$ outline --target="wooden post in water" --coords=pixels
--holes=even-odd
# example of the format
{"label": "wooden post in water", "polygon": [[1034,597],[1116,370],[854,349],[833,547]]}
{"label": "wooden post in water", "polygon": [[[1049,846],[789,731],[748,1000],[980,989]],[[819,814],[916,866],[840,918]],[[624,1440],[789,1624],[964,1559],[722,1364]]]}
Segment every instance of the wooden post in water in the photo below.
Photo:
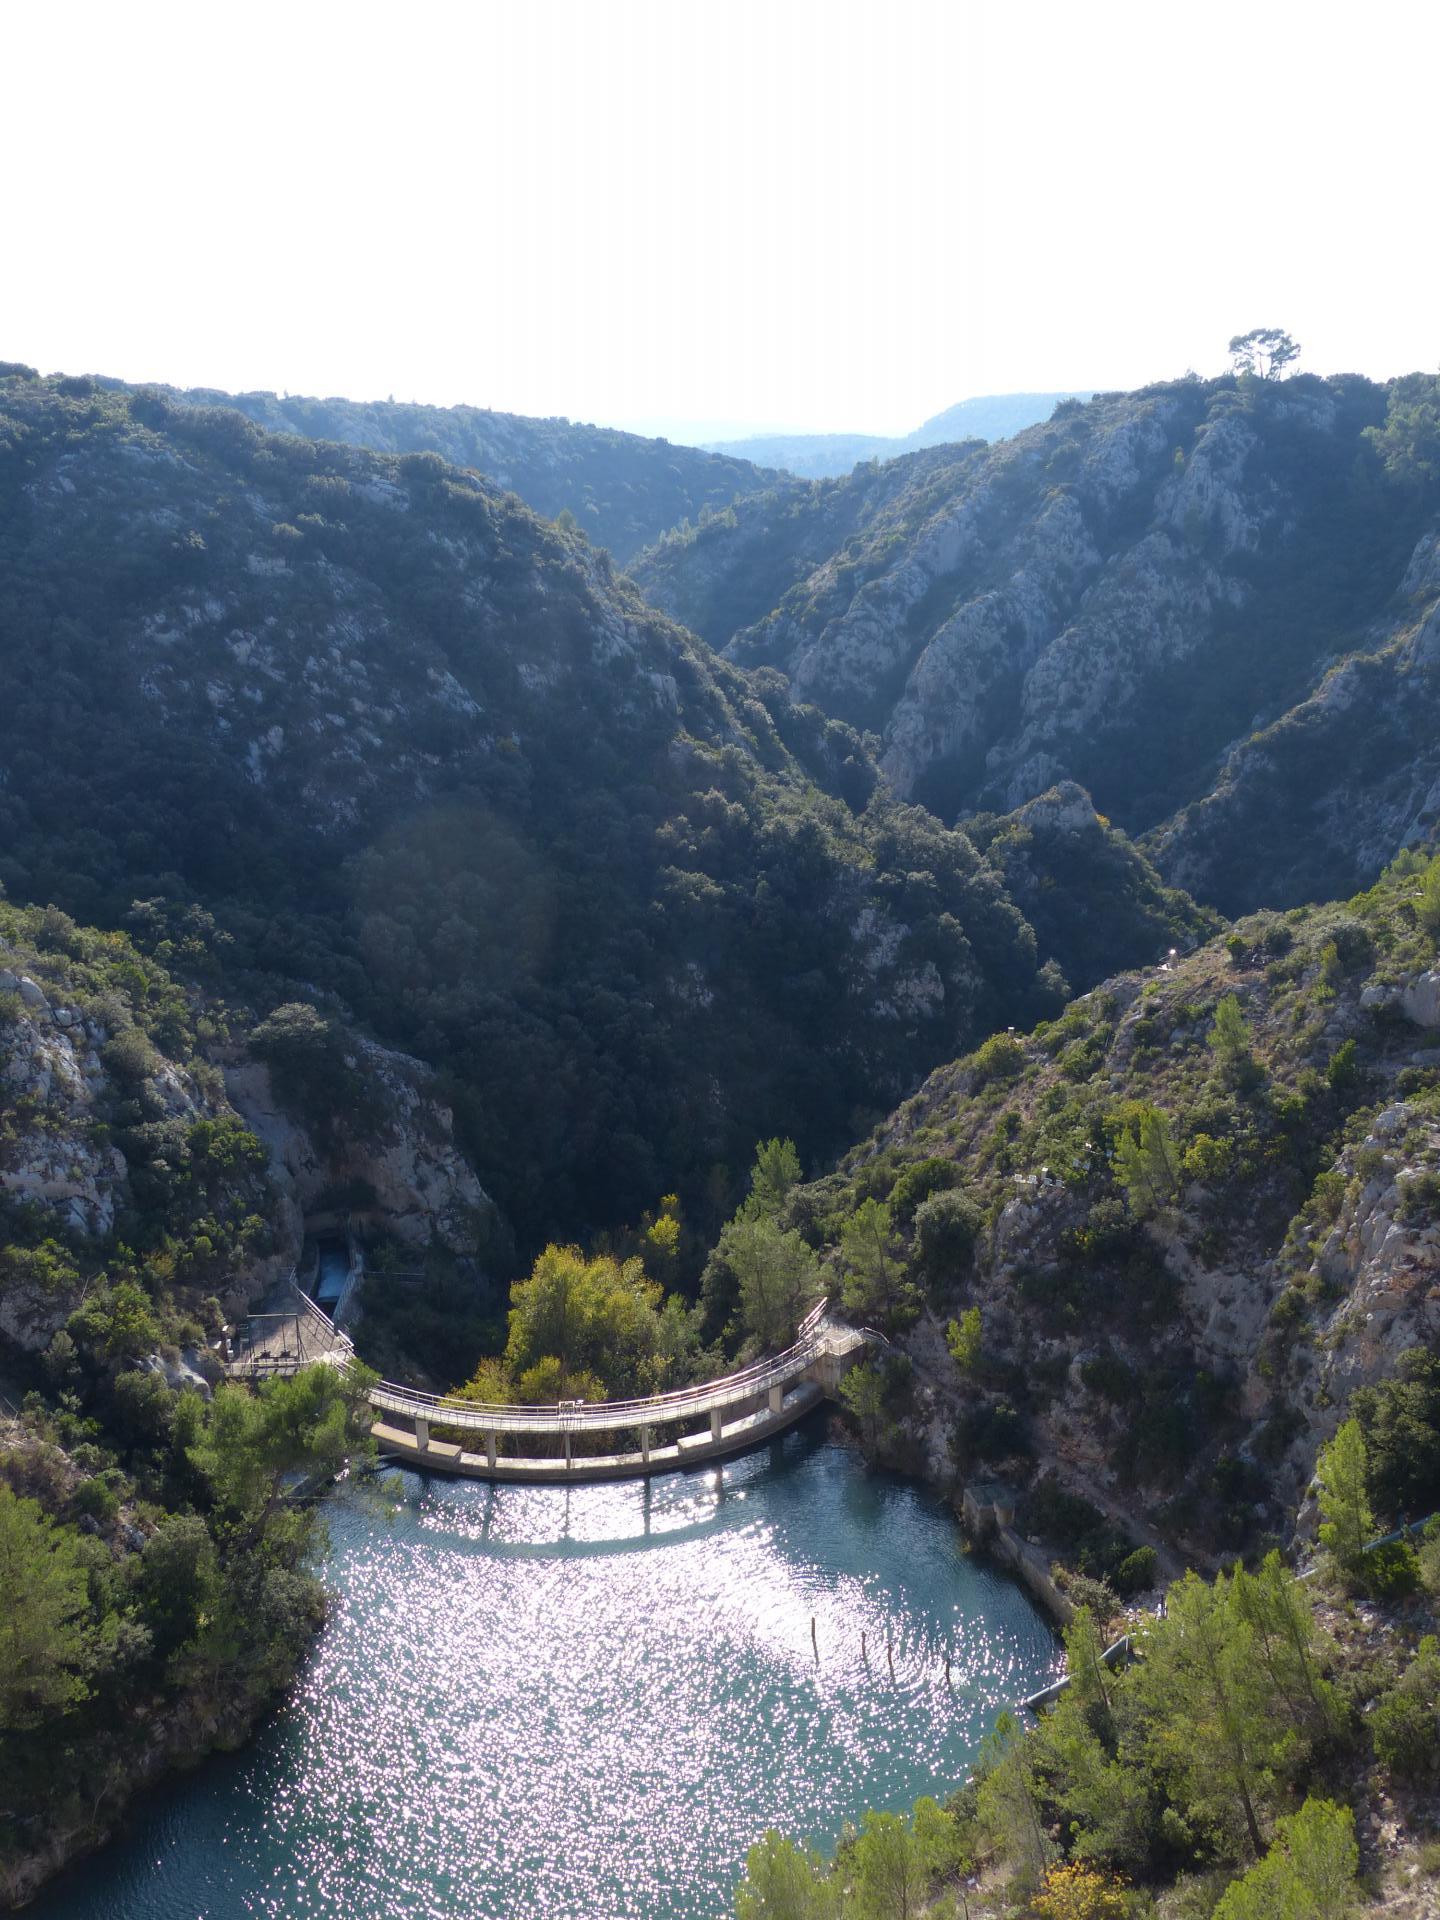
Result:
{"label": "wooden post in water", "polygon": [[947,1650],[944,1657],[944,1667],[945,1681],[948,1688],[953,1692],[953,1685],[951,1673],[951,1657],[949,1651]]}
{"label": "wooden post in water", "polygon": [[861,1631],[861,1642],[862,1660],[868,1672],[868,1660],[867,1639],[865,1631]]}
{"label": "wooden post in water", "polygon": [[887,1650],[887,1660],[890,1676],[893,1682],[895,1678],[893,1659],[893,1639],[890,1631],[887,1626],[886,1646]]}
{"label": "wooden post in water", "polygon": [[815,1662],[818,1666],[818,1641],[816,1627],[816,1620],[815,1616],[811,1616],[810,1623]]}

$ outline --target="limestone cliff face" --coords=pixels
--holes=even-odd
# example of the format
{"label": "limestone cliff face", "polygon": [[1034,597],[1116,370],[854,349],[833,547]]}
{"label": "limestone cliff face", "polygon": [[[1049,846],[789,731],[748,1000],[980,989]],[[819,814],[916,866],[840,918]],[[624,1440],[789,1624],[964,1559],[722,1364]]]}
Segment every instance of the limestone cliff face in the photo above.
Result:
{"label": "limestone cliff face", "polygon": [[287,1242],[298,1259],[305,1215],[317,1209],[333,1210],[337,1193],[355,1195],[342,1210],[357,1214],[365,1228],[420,1250],[436,1241],[453,1252],[472,1255],[496,1211],[472,1167],[454,1145],[452,1114],[432,1093],[432,1075],[422,1062],[357,1038],[351,1058],[378,1099],[378,1119],[360,1138],[343,1132],[335,1144],[325,1146],[277,1101],[268,1068],[253,1061],[228,1066],[224,1083],[233,1106],[270,1150],[270,1171],[282,1197]]}
{"label": "limestone cliff face", "polygon": [[[213,1132],[242,1128],[215,1069],[203,1060],[174,1018],[158,1044],[137,1021],[135,1001],[118,981],[100,982],[93,964],[0,940],[0,1241],[11,1248],[0,1277],[0,1335],[30,1350],[42,1350],[79,1303],[120,1242],[152,1246],[165,1234],[183,1247],[187,1233],[217,1254],[196,1288],[237,1306],[276,1268],[277,1197],[255,1160],[241,1156],[224,1171],[206,1158]],[[144,990],[137,958],[117,952],[117,972]]]}
{"label": "limestone cliff face", "polygon": [[1152,835],[1151,851],[1170,879],[1234,911],[1294,903],[1329,888],[1363,885],[1399,847],[1427,842],[1440,822],[1440,529],[1431,526],[1415,545],[1393,609],[1364,635],[1361,647],[1327,673],[1312,693],[1276,722],[1246,738],[1228,757],[1212,790]]}
{"label": "limestone cliff face", "polygon": [[[1227,939],[1111,979],[1034,1032],[941,1069],[830,1176],[798,1198],[795,1217],[828,1239],[859,1196],[899,1195],[907,1178],[943,1195],[958,1187],[977,1230],[973,1255],[954,1258],[896,1211],[897,1253],[924,1290],[927,1310],[903,1339],[919,1370],[915,1451],[940,1479],[1001,1473],[1020,1483],[1051,1469],[1075,1492],[1199,1559],[1293,1532],[1320,1447],[1333,1435],[1355,1390],[1393,1378],[1401,1354],[1440,1343],[1440,978],[1431,937],[1415,924],[1413,875],[1398,871],[1349,905],[1246,920]],[[947,1316],[979,1306],[982,1359],[968,1376],[953,1367],[940,1336]],[[1159,1115],[1165,1145],[1132,1183],[1119,1148]],[[1228,1064],[1213,1039],[1218,1006],[1233,995],[1243,1022],[1243,1045]],[[1038,811],[1078,820],[1079,802],[1062,790]]]}
{"label": "limestone cliff face", "polygon": [[421,1063],[350,1034],[346,1064],[363,1096],[364,1129],[327,1129],[323,1138],[276,1102],[265,1067],[239,1059],[236,1039],[218,1040],[218,1010],[118,935],[92,933],[55,912],[0,910],[11,932],[0,931],[0,1339],[41,1352],[93,1287],[134,1271],[155,1300],[165,1294],[188,1317],[212,1294],[232,1317],[299,1258],[307,1215],[318,1207],[356,1212],[365,1231],[423,1249],[433,1242],[470,1255],[497,1230],[497,1212],[452,1136],[452,1120]]}
{"label": "limestone cliff face", "polygon": [[[1411,627],[1426,614],[1433,538],[1409,556],[1439,500],[1386,485],[1364,431],[1384,418],[1385,391],[1364,381],[1299,379],[1260,387],[1191,380],[1071,406],[1001,446],[947,448],[814,488],[798,503],[747,499],[691,542],[642,555],[636,574],[649,595],[699,625],[738,662],[784,671],[794,696],[881,736],[881,764],[892,787],[943,814],[1015,809],[1063,779],[1078,781],[1130,832],[1158,829],[1157,860],[1169,880],[1232,906],[1344,889],[1432,807],[1437,770],[1423,752],[1409,777],[1379,765],[1385,740],[1400,761],[1429,720],[1408,727],[1401,694],[1422,672]],[[1313,887],[1306,859],[1267,841],[1245,893],[1226,865],[1285,778],[1300,773],[1317,828],[1334,818],[1341,838],[1327,886]],[[1310,741],[1337,764],[1330,811],[1301,753]],[[1336,661],[1410,637],[1381,671],[1363,657],[1322,680]],[[755,614],[756,591],[779,589],[769,611]],[[1216,807],[1205,801],[1224,763]],[[829,526],[830,552],[811,563]],[[1164,827],[1185,806],[1196,818]]]}

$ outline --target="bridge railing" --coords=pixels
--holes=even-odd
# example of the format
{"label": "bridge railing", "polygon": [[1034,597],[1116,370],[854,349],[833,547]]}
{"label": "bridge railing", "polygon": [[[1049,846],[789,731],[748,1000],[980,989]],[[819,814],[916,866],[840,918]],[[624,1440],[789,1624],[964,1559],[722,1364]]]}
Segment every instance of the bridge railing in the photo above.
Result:
{"label": "bridge railing", "polygon": [[[888,1346],[881,1335],[870,1330],[832,1329],[825,1324],[829,1300],[822,1299],[799,1325],[797,1341],[788,1349],[716,1380],[637,1399],[540,1404],[484,1403],[429,1393],[384,1380],[369,1391],[370,1404],[377,1413],[427,1419],[435,1426],[472,1432],[501,1433],[601,1431],[676,1423],[759,1398],[775,1386],[788,1384],[826,1353],[848,1351],[856,1339]],[[293,1271],[290,1278],[297,1305],[292,1315],[252,1316],[252,1324],[263,1319],[297,1320],[301,1328],[309,1327],[326,1341],[329,1352],[312,1358],[340,1356],[342,1365],[354,1357],[353,1343],[300,1287]],[[254,1352],[233,1369],[255,1376],[292,1372],[305,1362],[302,1338],[295,1356]]]}
{"label": "bridge railing", "polygon": [[391,1382],[381,1382],[369,1395],[375,1410],[414,1418],[417,1414],[447,1428],[501,1433],[597,1430],[659,1425],[684,1420],[761,1396],[772,1386],[787,1383],[844,1338],[823,1325],[828,1302],[822,1300],[800,1325],[798,1341],[786,1351],[710,1382],[637,1399],[533,1405],[477,1402],[421,1393]]}

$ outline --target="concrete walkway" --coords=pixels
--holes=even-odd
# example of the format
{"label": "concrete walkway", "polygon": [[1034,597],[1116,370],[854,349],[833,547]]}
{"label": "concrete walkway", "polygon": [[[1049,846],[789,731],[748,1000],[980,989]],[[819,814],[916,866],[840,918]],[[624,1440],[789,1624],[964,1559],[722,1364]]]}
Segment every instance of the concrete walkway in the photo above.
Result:
{"label": "concrete walkway", "polygon": [[[718,1379],[642,1399],[538,1405],[490,1404],[423,1393],[392,1382],[377,1382],[368,1395],[376,1417],[372,1431],[382,1456],[427,1469],[500,1481],[573,1482],[627,1478],[690,1468],[758,1446],[804,1417],[827,1396],[868,1346],[889,1344],[871,1330],[850,1328],[831,1319],[823,1300],[802,1323],[794,1346]],[[228,1370],[250,1380],[290,1373],[316,1360],[344,1368],[355,1358],[351,1342],[292,1281],[289,1296],[274,1311],[252,1317]],[[504,1451],[523,1437],[524,1444],[550,1439],[553,1448],[538,1454]],[[595,1440],[629,1437],[630,1446],[595,1447]],[[680,1426],[703,1420],[700,1431],[679,1434]]]}

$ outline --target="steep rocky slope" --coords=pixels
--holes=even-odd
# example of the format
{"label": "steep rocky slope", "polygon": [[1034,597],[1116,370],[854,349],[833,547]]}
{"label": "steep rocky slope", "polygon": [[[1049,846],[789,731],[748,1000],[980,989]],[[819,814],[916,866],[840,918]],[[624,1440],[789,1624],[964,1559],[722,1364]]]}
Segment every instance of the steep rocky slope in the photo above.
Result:
{"label": "steep rocky slope", "polygon": [[[1001,1036],[934,1076],[828,1178],[792,1196],[791,1214],[847,1272],[839,1227],[865,1198],[889,1204],[893,1290],[902,1274],[919,1291],[920,1319],[902,1337],[919,1370],[906,1418],[913,1460],[944,1482],[999,1473],[1031,1488],[1029,1519],[1044,1534],[1064,1512],[1047,1479],[1204,1561],[1291,1534],[1321,1443],[1334,1432],[1356,1390],[1396,1376],[1403,1354],[1440,1344],[1440,871],[1411,858],[1346,906],[1253,916],[1220,941],[1144,973],[1119,975],[1026,1036]],[[941,1323],[972,1304],[980,1309],[979,1359],[963,1374],[946,1354]]]}
{"label": "steep rocky slope", "polygon": [[[797,697],[883,736],[882,764],[894,789],[950,817],[978,809],[1014,809],[1064,777],[1080,782],[1130,832],[1154,829],[1209,793],[1233,744],[1287,716],[1342,656],[1377,648],[1377,622],[1397,636],[1424,585],[1440,485],[1433,475],[1395,482],[1367,436],[1386,421],[1387,390],[1359,378],[1190,381],[1058,407],[1052,419],[999,446],[947,449],[826,485],[781,513],[763,495],[637,561],[636,576],[657,604],[678,608],[736,661],[780,668]],[[1333,863],[1265,843],[1250,860],[1246,904],[1307,889],[1339,891],[1413,828],[1428,801],[1424,772],[1402,793],[1384,752],[1403,700],[1356,692],[1395,675],[1361,666],[1317,697],[1337,722],[1324,737],[1347,843]],[[1223,850],[1201,851],[1224,831],[1198,817],[1156,850],[1167,873],[1228,899]],[[1317,801],[1317,778],[1295,742],[1319,737],[1305,708],[1279,748],[1263,732],[1252,761],[1294,771],[1297,809]],[[754,581],[767,587],[790,578],[770,611],[757,617]],[[1238,764],[1224,776],[1258,793]],[[830,554],[804,571],[828,537]],[[1388,757],[1404,758],[1404,731]]]}
{"label": "steep rocky slope", "polygon": [[[41,1353],[90,1296],[110,1297],[128,1279],[140,1287],[152,1343],[213,1335],[220,1317],[234,1319],[300,1258],[307,1213],[340,1204],[365,1232],[379,1238],[470,1253],[495,1235],[494,1206],[452,1141],[451,1118],[425,1068],[297,1009],[308,1051],[301,1071],[300,1047],[257,1038],[245,1011],[188,987],[123,933],[83,928],[57,909],[18,909],[0,901],[0,1338],[28,1353]],[[344,1100],[327,1102],[338,1069]]]}
{"label": "steep rocky slope", "polygon": [[0,761],[0,879],[15,899],[52,900],[86,921],[115,925],[144,899],[143,937],[171,944],[197,901],[220,923],[187,950],[257,1007],[334,992],[382,1038],[446,1069],[460,1132],[484,1183],[523,1237],[631,1219],[677,1183],[697,1194],[715,1161],[743,1164],[759,1134],[781,1125],[817,1156],[967,1039],[1038,1007],[1046,993],[1032,931],[966,837],[877,797],[872,764],[851,731],[791,705],[778,679],[753,683],[649,608],[603,554],[430,453],[393,457],[268,435],[232,412],[174,407],[162,398],[12,374],[0,381]]}
{"label": "steep rocky slope", "polygon": [[670,527],[725,509],[734,498],[773,487],[778,476],[746,459],[556,418],[541,419],[467,406],[442,407],[393,402],[360,402],[255,392],[231,395],[212,389],[165,390],[175,401],[203,408],[230,407],[271,431],[395,454],[434,452],[458,467],[479,471],[501,488],[513,490],[533,511],[552,519],[567,511],[587,537],[624,563]]}
{"label": "steep rocky slope", "polygon": [[1176,883],[1204,894],[1230,913],[1313,898],[1335,884],[1362,885],[1395,848],[1432,837],[1440,817],[1440,532],[1432,530],[1418,542],[1392,612],[1366,635],[1362,646],[1327,673],[1314,692],[1279,719],[1239,744],[1227,758],[1213,789],[1153,835],[1152,852]]}

